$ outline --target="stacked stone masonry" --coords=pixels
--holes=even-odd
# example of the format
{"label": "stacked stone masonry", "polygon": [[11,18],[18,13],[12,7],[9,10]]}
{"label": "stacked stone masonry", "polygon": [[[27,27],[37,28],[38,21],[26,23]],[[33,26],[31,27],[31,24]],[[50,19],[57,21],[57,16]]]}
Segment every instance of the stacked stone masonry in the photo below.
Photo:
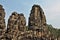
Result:
{"label": "stacked stone masonry", "polygon": [[4,40],[5,38],[5,30],[6,32],[5,27],[6,27],[5,22],[5,13],[4,9],[2,5],[0,5],[0,40]]}
{"label": "stacked stone masonry", "polygon": [[22,14],[17,14],[17,12],[13,12],[9,19],[8,19],[7,32],[8,35],[7,36],[8,39],[7,40],[11,39],[12,40],[18,40],[18,36],[20,35],[20,32],[24,33],[26,29],[25,30],[26,23],[24,15],[21,13]]}
{"label": "stacked stone masonry", "polygon": [[49,32],[47,28],[46,24],[47,26],[46,20],[46,16],[45,18],[44,12],[40,6],[38,5],[33,5],[31,10],[28,22],[28,27],[26,27],[26,20],[23,13],[20,13],[20,14],[16,12],[13,12],[9,18],[8,21],[7,27],[6,29],[5,18],[5,13],[4,9],[2,5],[0,5],[0,40],[55,40],[53,36],[51,36],[52,34],[51,35],[50,30]]}

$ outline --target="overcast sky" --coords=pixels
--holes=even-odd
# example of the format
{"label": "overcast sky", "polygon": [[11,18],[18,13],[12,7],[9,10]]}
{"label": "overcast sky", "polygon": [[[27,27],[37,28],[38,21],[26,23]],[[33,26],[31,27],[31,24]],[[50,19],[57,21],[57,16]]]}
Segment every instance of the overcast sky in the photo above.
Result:
{"label": "overcast sky", "polygon": [[0,0],[0,4],[3,5],[4,8],[6,13],[5,19],[7,20],[5,20],[7,23],[9,16],[10,16],[12,12],[16,11],[18,13],[23,13],[25,16],[28,24],[28,19],[30,12],[31,9],[34,4],[37,4],[41,6],[45,13],[47,21],[47,23],[53,25],[53,27],[58,28],[60,28],[60,0]]}

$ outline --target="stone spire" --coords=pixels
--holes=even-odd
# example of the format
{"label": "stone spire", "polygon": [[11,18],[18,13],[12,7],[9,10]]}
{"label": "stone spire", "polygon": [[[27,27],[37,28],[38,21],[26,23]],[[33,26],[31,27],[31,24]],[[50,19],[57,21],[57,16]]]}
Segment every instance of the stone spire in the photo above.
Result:
{"label": "stone spire", "polygon": [[[8,29],[14,29],[15,26],[17,26],[19,31],[20,30],[21,31],[24,30],[25,25],[26,26],[26,20],[23,14],[21,13],[21,14],[17,14],[17,12],[13,12],[8,21]],[[17,25],[16,25],[17,24]],[[18,25],[18,26],[17,26]],[[13,26],[14,26],[14,27]]]}
{"label": "stone spire", "polygon": [[18,23],[19,26],[18,27],[20,31],[25,31],[26,30],[25,26],[26,28],[26,20],[23,14],[22,13],[20,14],[19,15],[18,19],[19,23],[18,21],[19,25]]}
{"label": "stone spire", "polygon": [[12,40],[17,40],[17,39],[19,35],[20,30],[22,32],[24,32],[26,29],[25,30],[26,22],[25,18],[23,14],[18,14],[17,12],[13,12],[9,19],[8,19],[7,32],[8,35],[7,36],[8,39],[7,40],[11,39]]}
{"label": "stone spire", "polygon": [[38,29],[42,27],[42,25],[46,25],[46,19],[44,13],[42,9],[39,5],[33,5],[30,15],[29,20],[29,28],[34,29]]}
{"label": "stone spire", "polygon": [[5,22],[5,13],[4,9],[2,5],[0,5],[0,40],[4,40],[5,30],[6,32],[5,27],[6,27]]}
{"label": "stone spire", "polygon": [[17,19],[18,19],[18,15],[17,12],[13,12],[9,19],[8,18],[8,22],[7,29],[13,29],[14,24]]}
{"label": "stone spire", "polygon": [[[33,5],[32,8],[29,19],[29,24],[28,22],[29,29],[34,31],[34,37],[39,37],[38,38],[40,37],[41,38],[47,34],[47,30],[46,23],[46,19],[44,13],[42,9],[39,5]],[[35,35],[36,35],[37,36],[35,36]]]}
{"label": "stone spire", "polygon": [[5,39],[9,40],[13,40],[15,38],[16,40],[15,36],[16,38],[15,34],[16,35],[18,31],[18,26],[17,22],[18,16],[17,12],[13,12],[11,16],[10,16],[8,20],[7,31],[7,36],[6,34],[7,38]]}

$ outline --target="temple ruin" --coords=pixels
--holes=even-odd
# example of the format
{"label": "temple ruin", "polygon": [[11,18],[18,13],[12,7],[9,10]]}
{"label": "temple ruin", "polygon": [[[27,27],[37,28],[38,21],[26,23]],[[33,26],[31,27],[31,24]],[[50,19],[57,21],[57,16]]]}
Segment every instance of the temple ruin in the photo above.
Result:
{"label": "temple ruin", "polygon": [[[53,36],[50,35],[52,35],[50,31],[48,31],[46,20],[46,17],[42,8],[40,7],[42,6],[37,5],[33,5],[31,10],[30,15],[28,21],[28,27],[26,27],[26,19],[23,13],[12,12],[12,13],[8,20],[7,29],[6,28],[5,17],[5,13],[4,9],[2,5],[0,5],[0,40],[55,40]],[[28,30],[27,31],[27,29],[28,29]]]}

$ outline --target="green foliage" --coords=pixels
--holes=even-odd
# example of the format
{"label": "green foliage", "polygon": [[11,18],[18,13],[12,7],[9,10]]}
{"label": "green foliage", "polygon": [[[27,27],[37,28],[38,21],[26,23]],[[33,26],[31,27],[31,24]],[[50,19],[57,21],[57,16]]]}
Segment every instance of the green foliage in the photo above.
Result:
{"label": "green foliage", "polygon": [[53,27],[54,26],[50,25],[47,24],[48,29],[51,33],[52,34],[56,37],[59,37],[60,35],[60,29],[53,28]]}

